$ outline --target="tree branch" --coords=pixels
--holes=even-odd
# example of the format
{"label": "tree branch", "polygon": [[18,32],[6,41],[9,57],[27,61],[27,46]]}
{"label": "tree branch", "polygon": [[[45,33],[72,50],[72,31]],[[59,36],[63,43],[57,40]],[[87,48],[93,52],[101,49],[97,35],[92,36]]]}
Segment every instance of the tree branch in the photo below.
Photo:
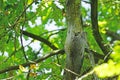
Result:
{"label": "tree branch", "polygon": [[94,56],[95,62],[96,64],[99,60],[100,59],[104,59],[105,55],[100,54],[90,49],[86,48],[85,47],[85,52],[89,53],[90,51]]}
{"label": "tree branch", "polygon": [[24,8],[24,9],[16,19],[13,25],[9,27],[14,28],[16,24],[17,24],[20,19],[24,14],[26,11],[36,0],[33,0],[29,5]]}
{"label": "tree branch", "polygon": [[110,48],[107,44],[106,46],[105,44],[102,37],[101,36],[99,32],[98,23],[98,16],[97,12],[98,0],[91,0],[91,19],[92,25],[93,35],[97,43],[103,52],[104,54],[108,54],[110,52]]}
{"label": "tree branch", "polygon": [[[22,33],[27,36],[40,41],[44,43],[54,50],[55,50],[59,49],[53,44],[47,40],[41,37],[34,34],[30,33],[26,31],[23,31],[22,29]],[[58,64],[60,64],[58,55],[57,54],[56,58],[58,62]]]}
{"label": "tree branch", "polygon": [[56,55],[65,53],[64,52],[63,48],[62,50],[57,50],[53,51],[48,54],[48,53],[46,53],[47,55],[44,56],[31,62],[29,62],[17,65],[18,66],[12,66],[2,70],[0,70],[0,74],[10,71],[19,69],[19,65],[21,65],[25,67],[30,65],[30,64],[42,62],[44,60],[50,57]]}
{"label": "tree branch", "polygon": [[91,4],[91,2],[83,0],[81,1],[84,2],[88,4]]}
{"label": "tree branch", "polygon": [[[33,64],[33,62],[35,63],[39,63],[48,58],[52,56],[60,54],[64,54],[65,53],[64,49],[60,49],[62,50],[56,50],[49,53],[45,53],[48,54],[43,57],[39,58],[31,62],[25,62],[27,63],[20,64],[16,66],[12,66],[2,70],[0,70],[0,74],[10,71],[19,69],[19,65],[21,65],[25,67],[31,65],[29,64]],[[99,54],[98,53],[93,51],[94,50],[90,50],[93,54],[95,57],[96,58],[97,58],[99,59],[97,60],[102,59],[105,57],[103,55]],[[84,50],[87,52],[87,49]]]}
{"label": "tree branch", "polygon": [[[52,43],[45,39],[39,36],[33,34],[26,31],[23,31],[23,34],[27,36],[42,42],[44,43],[54,50],[54,49],[58,49],[57,48],[54,44],[53,46]],[[99,59],[103,59],[104,57],[104,55],[102,55],[92,50],[90,50],[86,48],[85,51],[85,52],[89,53],[89,51],[91,51],[95,57],[95,60],[98,61]],[[60,29],[62,30],[66,30],[66,28],[62,28],[64,29]],[[51,47],[51,45],[52,45],[52,46]]]}
{"label": "tree branch", "polygon": [[112,39],[112,41],[116,40],[120,40],[120,35],[112,31],[108,30],[106,30],[106,35],[110,36]]}
{"label": "tree branch", "polygon": [[25,35],[32,38],[42,42],[46,44],[48,46],[54,50],[57,50],[58,48],[50,42],[47,40],[41,37],[34,34],[30,33],[26,31],[22,31],[24,35]]}

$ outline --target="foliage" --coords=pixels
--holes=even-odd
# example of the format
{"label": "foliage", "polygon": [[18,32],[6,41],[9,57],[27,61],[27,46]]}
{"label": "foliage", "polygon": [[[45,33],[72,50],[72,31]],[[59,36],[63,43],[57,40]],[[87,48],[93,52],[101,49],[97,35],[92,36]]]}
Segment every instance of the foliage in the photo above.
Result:
{"label": "foliage", "polygon": [[97,75],[98,74],[99,77],[103,78],[117,76],[115,75],[120,76],[120,67],[119,69],[120,65],[120,54],[119,56],[120,52],[120,48],[119,44],[120,42],[118,41],[116,41],[113,48],[113,51],[110,56],[111,56],[112,60],[111,58],[107,63],[104,63],[99,66],[95,67],[95,71]]}
{"label": "foliage", "polygon": [[[49,54],[51,52],[55,50],[64,49],[64,44],[66,36],[66,30],[65,11],[64,13],[65,5],[65,0],[0,0],[0,79],[5,79],[9,78],[21,80],[29,79],[30,80],[36,79],[37,80],[62,80],[63,78],[63,72],[65,68],[65,61],[66,55],[64,54],[58,54],[49,57],[44,60],[39,62],[35,62],[37,59],[42,58]],[[116,37],[120,37],[120,24],[119,26],[120,16],[120,1],[116,0],[117,1],[111,0],[112,1],[106,0],[99,0],[98,8],[98,12],[99,30],[103,39],[106,44],[104,45],[110,45],[113,50],[114,51],[110,54],[110,58],[107,62],[97,66],[94,69],[96,73],[100,78],[104,78],[117,76],[118,80],[120,80],[120,67],[120,41],[115,38],[115,37],[108,34],[107,35],[107,31],[113,31],[113,33],[115,33],[119,35],[119,36]],[[84,31],[87,32],[87,38],[90,48],[91,49],[96,52],[100,54],[104,54],[103,53],[97,44],[92,33],[91,23],[90,12],[90,6],[89,0],[85,0],[89,2],[84,2],[84,0],[82,2],[82,9],[81,9],[83,21],[83,25],[87,25],[84,27]],[[41,39],[41,41],[37,40],[33,37],[30,37],[30,35],[25,35],[22,31],[26,31],[36,35],[49,41],[52,45],[56,47],[56,49],[49,47],[49,44],[45,43]],[[90,65],[86,54],[81,74],[82,74],[91,67],[91,63]],[[96,64],[99,64],[100,60],[104,60],[103,59],[99,59]],[[17,66],[16,68],[12,69],[12,66]],[[5,70],[7,71],[1,72],[1,71],[5,69]],[[32,63],[28,66],[27,63]],[[8,67],[9,69],[10,70],[6,70]],[[22,64],[26,63],[26,65]],[[106,56],[105,54],[104,57]]]}

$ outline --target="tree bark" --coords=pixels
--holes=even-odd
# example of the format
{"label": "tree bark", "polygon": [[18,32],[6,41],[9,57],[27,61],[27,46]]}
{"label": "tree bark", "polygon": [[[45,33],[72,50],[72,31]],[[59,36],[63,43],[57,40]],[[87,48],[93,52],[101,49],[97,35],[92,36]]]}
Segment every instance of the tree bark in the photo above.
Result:
{"label": "tree bark", "polygon": [[81,17],[80,14],[80,12],[81,0],[66,0],[66,19],[68,28],[67,31],[67,35],[65,44],[66,60],[66,69],[69,69],[65,71],[65,78],[63,79],[68,80],[75,80],[76,77],[80,74],[80,70],[82,66],[84,56],[85,44],[83,44],[87,42],[86,41],[84,37],[84,32],[82,30],[82,25],[80,17]]}
{"label": "tree bark", "polygon": [[91,19],[92,25],[93,35],[97,43],[101,49],[104,54],[106,55],[111,52],[110,46],[105,44],[103,39],[101,35],[100,35],[98,23],[98,0],[91,0]]}

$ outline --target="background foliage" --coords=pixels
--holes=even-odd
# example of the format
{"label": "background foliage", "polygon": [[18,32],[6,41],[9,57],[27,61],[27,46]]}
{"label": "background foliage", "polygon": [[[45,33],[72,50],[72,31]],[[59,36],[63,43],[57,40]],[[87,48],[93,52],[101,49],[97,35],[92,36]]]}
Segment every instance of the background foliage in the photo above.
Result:
{"label": "background foliage", "polygon": [[[5,79],[10,78],[14,80],[14,79],[23,80],[27,79],[32,80],[34,79],[39,80],[62,80],[63,78],[63,71],[65,67],[65,56],[64,51],[60,52],[61,53],[56,54],[58,50],[64,49],[64,44],[66,36],[66,32],[65,11],[65,0],[0,0],[0,79]],[[94,69],[98,77],[107,79],[106,78],[108,77],[112,79],[113,78],[118,78],[118,80],[120,80],[120,26],[120,1],[118,0],[99,0],[98,7],[98,18],[99,30],[103,39],[106,44],[104,45],[109,45],[113,51],[110,55],[108,61],[104,62],[105,57],[109,57],[107,55],[104,55],[104,58],[100,59],[98,55],[98,61],[96,63],[97,67]],[[81,10],[82,14],[82,18],[84,27],[84,31],[87,32],[87,37],[89,45],[90,45],[90,49],[102,55],[103,55],[102,51],[101,50],[97,44],[92,33],[91,23],[90,12],[90,2],[91,1],[87,0],[86,1],[82,0],[82,8]],[[88,72],[89,72],[91,66],[87,56],[85,56],[85,57],[82,70],[81,75],[83,75]],[[88,78],[92,80],[92,77],[88,76]],[[43,58],[45,57],[50,54],[48,58]],[[54,49],[56,52],[52,52]],[[53,53],[55,53],[54,55],[50,55]],[[98,64],[102,64],[100,65],[98,67]],[[37,60],[40,59],[42,60]]]}

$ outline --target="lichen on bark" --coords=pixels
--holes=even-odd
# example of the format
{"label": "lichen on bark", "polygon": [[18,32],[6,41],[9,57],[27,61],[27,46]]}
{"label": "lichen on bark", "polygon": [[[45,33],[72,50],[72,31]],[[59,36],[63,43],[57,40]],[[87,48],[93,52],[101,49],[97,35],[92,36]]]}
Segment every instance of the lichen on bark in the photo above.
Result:
{"label": "lichen on bark", "polygon": [[68,71],[65,71],[65,80],[73,80],[77,77],[80,73],[80,70],[82,66],[84,56],[85,46],[86,40],[85,40],[82,28],[81,19],[80,20],[81,15],[80,10],[81,4],[81,0],[67,0],[66,3],[66,13],[67,27],[68,27],[67,31],[67,35],[65,44],[66,60],[66,69],[67,69],[77,74],[79,74],[77,75],[76,75]]}

